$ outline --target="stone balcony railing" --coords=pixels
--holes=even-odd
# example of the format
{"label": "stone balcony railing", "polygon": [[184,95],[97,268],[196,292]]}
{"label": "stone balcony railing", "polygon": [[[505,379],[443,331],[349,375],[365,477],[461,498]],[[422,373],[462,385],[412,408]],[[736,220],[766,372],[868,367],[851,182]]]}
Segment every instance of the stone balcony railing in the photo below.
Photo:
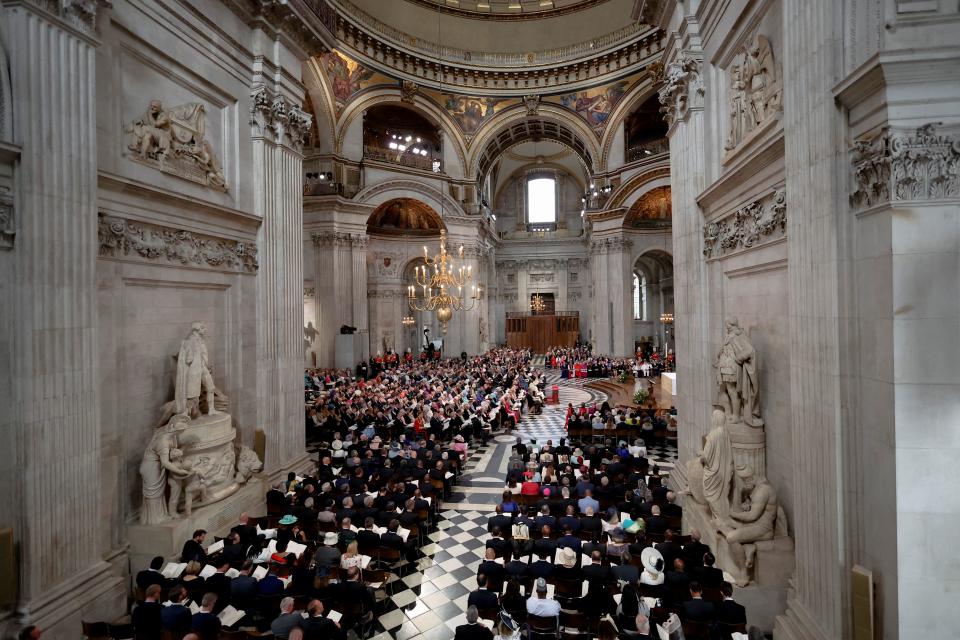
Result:
{"label": "stone balcony railing", "polygon": [[415,38],[376,19],[346,0],[328,0],[337,12],[337,39],[346,54],[373,68],[423,86],[436,86],[487,95],[545,94],[577,89],[638,72],[657,59],[662,50],[663,32],[642,24],[634,24],[597,38],[564,48],[528,53],[470,51]]}
{"label": "stone balcony railing", "polygon": [[652,156],[669,152],[669,140],[666,138],[660,138],[655,140],[631,146],[626,149],[625,154],[625,162],[630,163],[646,159]]}
{"label": "stone balcony railing", "polygon": [[390,163],[434,173],[442,173],[442,162],[433,158],[432,156],[425,156],[417,155],[407,152],[398,153],[397,151],[375,146],[364,145],[363,152],[364,159],[367,159]]}

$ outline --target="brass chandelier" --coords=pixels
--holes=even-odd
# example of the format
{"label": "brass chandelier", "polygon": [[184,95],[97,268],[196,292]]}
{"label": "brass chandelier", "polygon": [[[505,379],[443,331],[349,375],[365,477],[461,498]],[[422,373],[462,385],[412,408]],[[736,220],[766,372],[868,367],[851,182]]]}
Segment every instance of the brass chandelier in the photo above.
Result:
{"label": "brass chandelier", "polygon": [[[435,312],[444,335],[454,311],[468,311],[474,308],[481,295],[480,287],[468,284],[472,281],[472,266],[456,266],[454,256],[448,253],[446,247],[446,232],[441,230],[440,241],[440,252],[431,259],[424,245],[424,264],[416,267],[416,285],[408,285],[408,302],[411,310]],[[462,245],[458,252],[459,260],[463,259],[464,250]],[[469,285],[469,296],[464,296],[464,290]],[[417,297],[418,286],[422,291],[422,298]]]}
{"label": "brass chandelier", "polygon": [[531,309],[534,314],[541,313],[546,310],[546,304],[542,295],[536,294],[531,298]]}

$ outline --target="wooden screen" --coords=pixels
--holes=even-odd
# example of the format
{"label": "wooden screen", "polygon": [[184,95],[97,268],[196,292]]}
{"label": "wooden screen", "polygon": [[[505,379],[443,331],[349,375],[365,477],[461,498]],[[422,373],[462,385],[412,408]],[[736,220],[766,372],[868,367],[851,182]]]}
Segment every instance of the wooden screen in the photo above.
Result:
{"label": "wooden screen", "polygon": [[544,353],[549,347],[560,346],[569,347],[575,344],[579,335],[579,317],[577,312],[560,312],[555,315],[508,314],[506,320],[506,333],[508,346],[512,348],[529,348],[536,353]]}

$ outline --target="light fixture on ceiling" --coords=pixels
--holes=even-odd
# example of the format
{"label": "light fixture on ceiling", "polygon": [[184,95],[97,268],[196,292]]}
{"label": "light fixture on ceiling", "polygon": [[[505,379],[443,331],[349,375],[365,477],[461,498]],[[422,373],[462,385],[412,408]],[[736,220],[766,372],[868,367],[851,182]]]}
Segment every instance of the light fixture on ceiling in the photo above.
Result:
{"label": "light fixture on ceiling", "polygon": [[407,328],[412,328],[416,323],[416,319],[409,315],[403,317],[401,321],[402,325]]}

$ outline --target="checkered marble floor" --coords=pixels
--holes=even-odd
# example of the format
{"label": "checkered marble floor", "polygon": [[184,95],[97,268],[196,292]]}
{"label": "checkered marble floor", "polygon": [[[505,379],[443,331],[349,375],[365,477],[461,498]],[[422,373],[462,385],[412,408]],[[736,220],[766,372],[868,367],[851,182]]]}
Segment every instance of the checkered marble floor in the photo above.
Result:
{"label": "checkered marble floor", "polygon": [[[476,588],[476,575],[489,534],[486,529],[487,521],[501,497],[509,451],[517,436],[543,443],[550,438],[556,443],[564,434],[564,419],[567,403],[595,402],[604,400],[604,394],[559,381],[561,405],[547,406],[540,416],[525,416],[513,434],[496,436],[484,447],[472,449],[464,472],[437,518],[435,526],[414,562],[406,563],[388,581],[379,595],[381,608],[372,633],[373,640],[448,640],[453,637],[457,626],[464,623],[468,594]],[[649,445],[647,457],[668,471],[675,465],[677,453],[674,447]]]}

